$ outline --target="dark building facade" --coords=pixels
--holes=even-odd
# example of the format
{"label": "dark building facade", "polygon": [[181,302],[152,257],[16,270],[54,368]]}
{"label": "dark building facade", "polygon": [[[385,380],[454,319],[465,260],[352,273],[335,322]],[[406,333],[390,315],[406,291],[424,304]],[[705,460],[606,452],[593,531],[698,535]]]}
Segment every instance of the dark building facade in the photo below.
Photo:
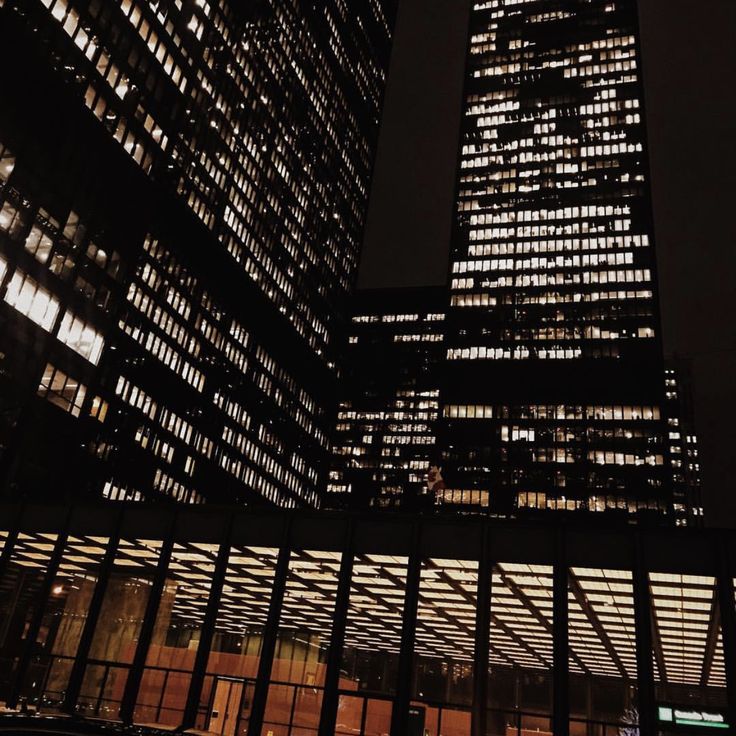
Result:
{"label": "dark building facade", "polygon": [[[735,539],[732,532],[564,522],[559,514],[544,525],[475,517],[455,518],[379,513],[356,514],[137,504],[108,504],[102,507],[0,506],[0,701],[12,706],[22,702],[46,715],[77,714],[99,732],[101,720],[171,728],[182,727],[224,736],[508,736],[523,734],[589,736],[699,734],[733,730],[736,674]],[[0,727],[50,728],[48,720],[18,722],[0,714]],[[58,728],[82,730],[86,722],[65,717]]]}
{"label": "dark building facade", "polygon": [[574,509],[664,512],[683,524],[690,519],[686,494],[672,483],[651,210],[636,1],[632,0],[490,0],[474,4],[471,15],[459,168],[456,220],[451,253],[450,300],[446,326],[447,372],[442,394],[445,480],[461,496],[479,493],[491,512],[509,514],[520,508]]}
{"label": "dark building facade", "polygon": [[342,334],[347,296],[355,279],[395,13],[395,0],[305,3],[298,0],[214,1],[3,0],[0,4],[0,324],[0,464],[3,492],[11,497],[104,496],[111,499],[168,498],[186,502],[217,500],[315,506],[326,481],[337,367],[335,335]]}
{"label": "dark building facade", "polygon": [[420,288],[363,290],[356,293],[353,304],[353,314],[347,342],[334,442],[333,463],[326,498],[329,505],[346,507],[391,506],[419,501],[425,495],[427,472],[436,453],[436,426],[439,410],[440,373],[444,359],[444,326],[446,302],[446,288]]}

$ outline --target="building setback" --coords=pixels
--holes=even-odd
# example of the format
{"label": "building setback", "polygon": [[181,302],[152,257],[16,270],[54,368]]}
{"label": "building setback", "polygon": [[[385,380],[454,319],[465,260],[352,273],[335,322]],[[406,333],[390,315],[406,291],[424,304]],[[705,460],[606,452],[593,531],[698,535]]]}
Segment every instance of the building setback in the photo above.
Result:
{"label": "building setback", "polygon": [[664,512],[682,524],[701,511],[691,505],[681,485],[672,483],[652,223],[636,0],[486,0],[472,6],[459,163],[456,220],[451,251],[450,302],[446,323],[447,371],[442,393],[443,421],[440,433],[446,483],[459,497],[479,495],[491,512],[506,514],[525,508],[649,511]]}
{"label": "building setback", "polygon": [[4,0],[0,5],[0,317],[0,468],[3,492],[10,497],[104,496],[113,499],[169,498],[184,501],[268,502],[284,506],[317,505],[325,484],[337,365],[334,336],[342,331],[346,298],[355,278],[395,13],[395,0],[327,1],[315,4],[295,0],[211,1]]}

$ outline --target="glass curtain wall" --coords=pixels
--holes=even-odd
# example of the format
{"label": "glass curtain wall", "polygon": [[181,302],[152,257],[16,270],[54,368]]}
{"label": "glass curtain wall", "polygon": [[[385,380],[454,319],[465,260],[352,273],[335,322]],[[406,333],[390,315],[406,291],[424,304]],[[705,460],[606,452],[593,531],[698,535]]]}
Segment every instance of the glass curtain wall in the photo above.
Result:
{"label": "glass curtain wall", "polygon": [[393,697],[396,691],[408,558],[395,556],[362,554],[354,557],[342,659],[336,733],[340,736],[363,734],[367,736],[381,736],[390,731]]}
{"label": "glass curtain wall", "polygon": [[707,575],[685,575],[676,573],[650,572],[649,580],[652,605],[654,676],[660,733],[681,732],[683,724],[674,722],[678,711],[684,716],[691,710],[698,715],[703,709],[715,715],[725,713],[727,704],[724,660],[720,610],[715,578]]}
{"label": "glass curtain wall", "polygon": [[58,537],[58,534],[34,534],[20,533],[17,539],[0,582],[0,701],[6,701],[10,694],[15,679],[16,669],[26,643],[27,628],[39,605],[46,605],[38,599]]}
{"label": "glass curtain wall", "polygon": [[553,567],[546,565],[534,565],[505,562],[494,565],[491,594],[490,652],[488,736],[504,736],[508,732],[534,731],[542,734],[551,733],[553,653]]}
{"label": "glass curtain wall", "polygon": [[570,736],[586,736],[593,727],[603,736],[629,732],[638,726],[636,641],[632,572],[623,570],[610,570],[590,568],[573,568],[568,571],[568,588],[570,700]]}
{"label": "glass curtain wall", "polygon": [[193,668],[208,600],[219,546],[210,544],[176,543],[173,549],[164,587],[160,600],[133,717],[135,723],[178,727],[182,721]]}
{"label": "glass curtain wall", "polygon": [[326,665],[326,657],[332,627],[341,558],[341,553],[315,550],[295,550],[291,554],[281,614],[263,725],[262,736],[316,736],[321,712]]}
{"label": "glass curtain wall", "polygon": [[235,546],[231,548],[215,626],[215,631],[207,662],[206,675],[197,717],[196,728],[222,736],[246,736],[248,727],[254,687],[259,665],[263,638],[272,592],[278,554],[277,548]]}
{"label": "glass curtain wall", "polygon": [[70,536],[67,540],[56,576],[51,586],[50,595],[45,603],[41,623],[33,650],[31,665],[25,674],[20,693],[27,703],[49,711],[59,707],[64,696],[97,581],[98,571],[106,550],[109,539],[105,537],[80,537]]}
{"label": "glass curtain wall", "polygon": [[118,719],[121,702],[131,664],[133,660],[161,550],[163,544],[160,540],[138,539],[121,539],[118,547],[93,637],[76,708],[78,714],[112,720]]}
{"label": "glass curtain wall", "polygon": [[412,727],[425,736],[469,736],[471,719],[474,645],[478,579],[478,562],[469,560],[425,559],[421,566],[414,658],[410,720]]}

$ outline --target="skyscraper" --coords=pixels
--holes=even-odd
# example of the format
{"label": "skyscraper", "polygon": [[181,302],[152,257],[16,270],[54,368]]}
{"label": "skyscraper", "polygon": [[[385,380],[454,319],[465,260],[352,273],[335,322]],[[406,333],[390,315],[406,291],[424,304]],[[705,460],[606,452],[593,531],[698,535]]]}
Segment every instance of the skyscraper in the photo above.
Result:
{"label": "skyscraper", "polygon": [[440,287],[365,290],[356,292],[344,364],[345,375],[341,387],[327,502],[331,505],[344,507],[391,506],[420,501],[426,490],[426,476],[436,449],[436,429],[439,407],[440,373],[444,358],[444,311],[446,307],[446,290]]}
{"label": "skyscraper", "polygon": [[451,296],[446,328],[447,356],[442,437],[447,485],[459,492],[487,493],[491,512],[508,513],[520,508],[655,510],[686,518],[686,500],[673,492],[668,454],[663,357],[661,348],[636,2],[632,0],[487,0],[474,3],[471,13],[455,222],[451,256]]}
{"label": "skyscraper", "polygon": [[333,339],[344,321],[345,300],[355,278],[395,13],[395,0],[360,0],[347,6],[340,0],[311,4],[294,0],[214,1],[3,0],[0,4],[0,264],[2,484],[10,497],[102,495],[112,499],[169,498],[184,501],[265,501],[285,506],[316,505],[324,484],[336,367]]}

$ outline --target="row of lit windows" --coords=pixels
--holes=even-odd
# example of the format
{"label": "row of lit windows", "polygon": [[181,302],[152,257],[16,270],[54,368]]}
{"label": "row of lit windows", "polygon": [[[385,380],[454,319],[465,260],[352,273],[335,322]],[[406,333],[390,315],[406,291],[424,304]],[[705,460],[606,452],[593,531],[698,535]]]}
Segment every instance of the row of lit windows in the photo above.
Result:
{"label": "row of lit windows", "polygon": [[452,404],[444,406],[443,415],[450,418],[491,419],[521,418],[550,420],[559,419],[578,421],[584,420],[607,421],[656,421],[660,419],[660,409],[656,406],[637,406],[590,405],[586,406],[574,405],[532,405],[520,406],[456,405]]}

